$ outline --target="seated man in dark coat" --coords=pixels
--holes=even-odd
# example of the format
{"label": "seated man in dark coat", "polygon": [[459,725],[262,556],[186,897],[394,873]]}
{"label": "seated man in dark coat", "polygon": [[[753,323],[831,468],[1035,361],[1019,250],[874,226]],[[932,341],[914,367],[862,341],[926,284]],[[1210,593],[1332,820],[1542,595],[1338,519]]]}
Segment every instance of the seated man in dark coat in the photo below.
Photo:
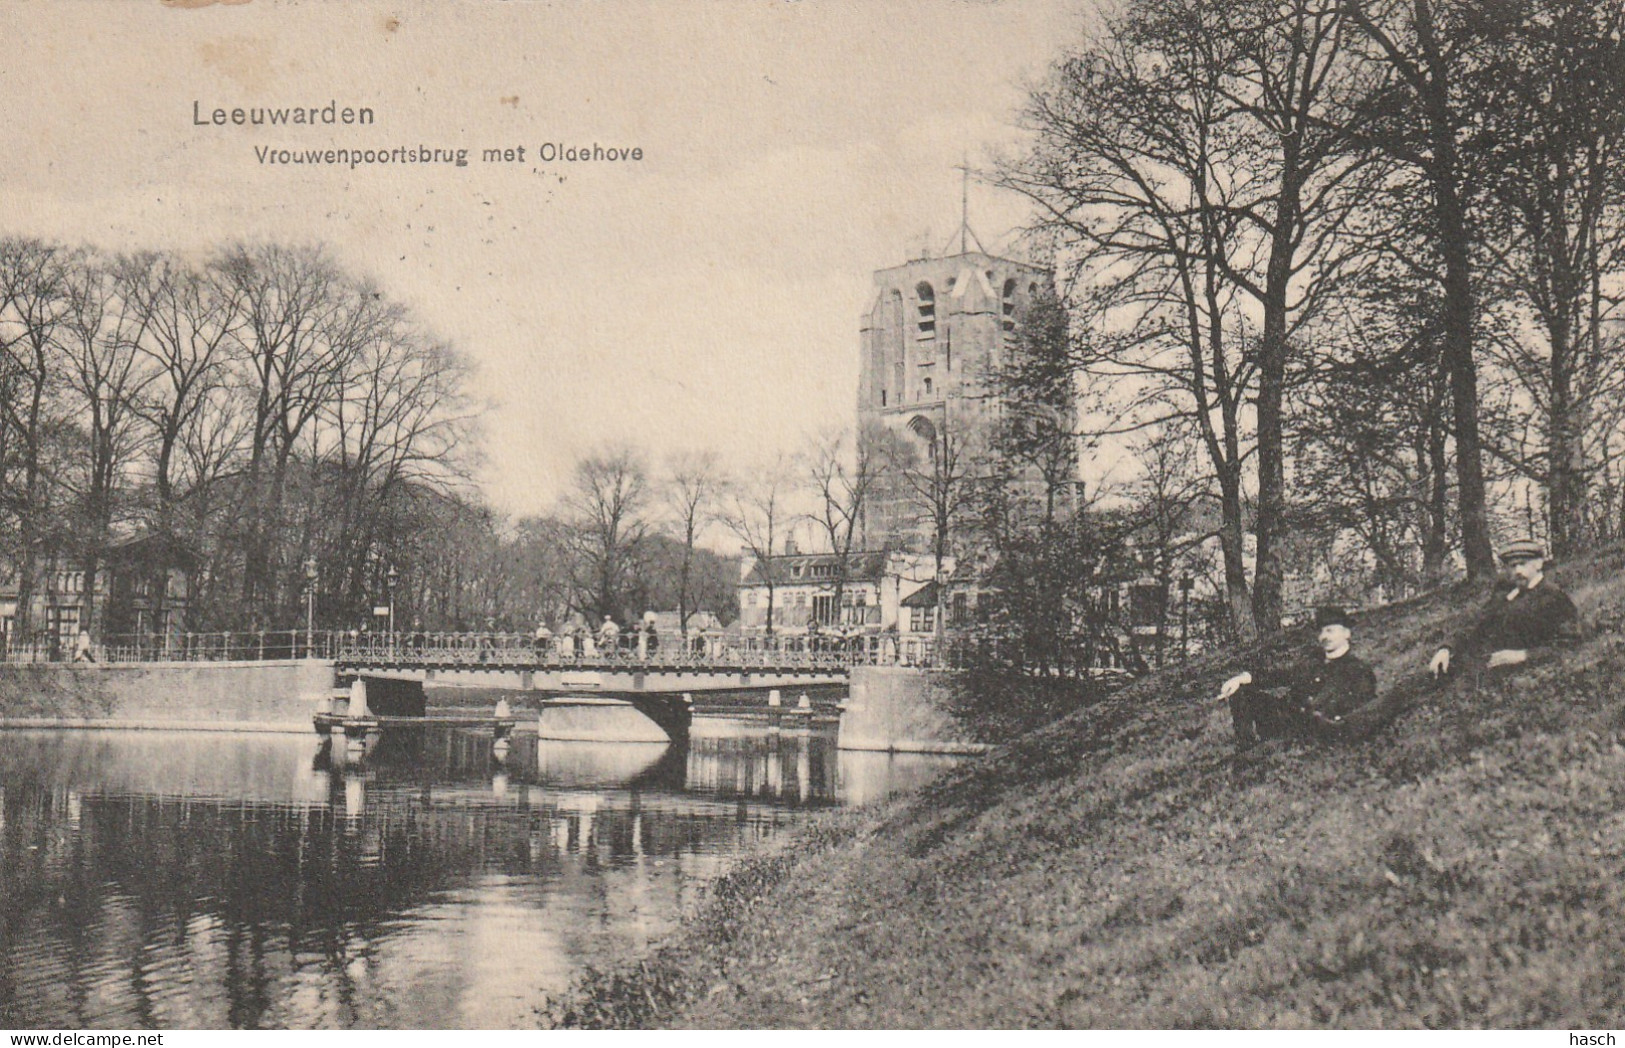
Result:
{"label": "seated man in dark coat", "polygon": [[1265,738],[1296,736],[1330,739],[1361,737],[1385,723],[1391,714],[1377,698],[1375,674],[1369,665],[1350,652],[1352,618],[1340,608],[1324,607],[1317,610],[1315,619],[1322,656],[1282,669],[1240,673],[1225,682],[1218,697],[1229,701],[1238,747],[1245,748]]}
{"label": "seated man in dark coat", "polygon": [[1429,669],[1438,678],[1461,666],[1464,659],[1474,668],[1495,668],[1526,663],[1532,649],[1576,642],[1581,632],[1577,610],[1568,595],[1544,577],[1545,549],[1537,542],[1525,539],[1511,544],[1500,554],[1508,578],[1497,589],[1469,632],[1455,643],[1441,647],[1432,658]]}

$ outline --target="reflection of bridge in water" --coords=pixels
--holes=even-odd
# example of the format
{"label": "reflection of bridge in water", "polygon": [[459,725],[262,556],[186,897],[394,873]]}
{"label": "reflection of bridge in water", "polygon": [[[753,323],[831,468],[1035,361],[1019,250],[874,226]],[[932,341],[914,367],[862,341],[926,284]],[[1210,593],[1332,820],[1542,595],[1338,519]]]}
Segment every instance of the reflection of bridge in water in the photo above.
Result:
{"label": "reflection of bridge in water", "polygon": [[0,852],[12,858],[0,939],[0,1019],[17,1026],[496,1027],[522,1026],[543,993],[561,993],[579,970],[639,956],[695,904],[702,885],[757,842],[793,826],[806,811],[917,783],[950,760],[837,752],[830,737],[742,737],[635,746],[551,742],[521,735],[505,765],[493,766],[489,732],[434,726],[387,738],[364,764],[312,768],[313,741],[296,736],[109,732],[13,732],[0,756]]}

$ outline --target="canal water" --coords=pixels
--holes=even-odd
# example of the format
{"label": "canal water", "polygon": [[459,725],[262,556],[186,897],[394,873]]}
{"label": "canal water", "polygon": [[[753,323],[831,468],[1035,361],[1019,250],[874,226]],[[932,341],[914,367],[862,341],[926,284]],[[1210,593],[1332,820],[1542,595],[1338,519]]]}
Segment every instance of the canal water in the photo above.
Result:
{"label": "canal water", "polygon": [[0,731],[0,1028],[508,1028],[534,1025],[536,1008],[583,969],[636,959],[699,901],[703,886],[731,863],[820,810],[916,787],[953,762],[951,758],[842,752],[829,735],[770,734],[743,724],[678,745],[541,742],[521,734],[501,770],[492,763],[489,735],[447,727],[387,741],[363,765],[333,765],[313,736],[99,731]]}

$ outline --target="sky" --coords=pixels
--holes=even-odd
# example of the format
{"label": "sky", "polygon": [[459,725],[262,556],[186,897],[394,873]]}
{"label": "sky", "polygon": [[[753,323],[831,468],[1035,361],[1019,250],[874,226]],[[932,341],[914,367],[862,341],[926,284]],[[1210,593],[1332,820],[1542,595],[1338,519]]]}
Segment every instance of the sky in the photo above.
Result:
{"label": "sky", "polygon": [[[0,231],[119,249],[162,248],[197,254],[234,239],[326,244],[350,271],[370,277],[474,361],[484,452],[479,484],[493,505],[512,514],[544,513],[566,486],[577,457],[614,443],[634,444],[653,456],[709,447],[741,473],[798,450],[818,431],[854,421],[860,319],[870,306],[872,271],[905,262],[926,239],[939,252],[960,226],[962,163],[976,167],[1023,142],[1015,120],[1027,88],[1084,29],[1086,0],[913,0],[652,2],[299,3],[15,0],[0,6],[0,93],[9,134],[0,156]],[[260,163],[255,149],[422,148],[470,149],[469,165],[286,166]],[[372,108],[371,126],[198,126],[215,108],[327,106]],[[1004,253],[1028,212],[1022,200],[972,182],[970,224],[990,251]],[[640,161],[538,162],[543,143],[642,149]],[[482,150],[523,146],[526,162],[483,163]]]}

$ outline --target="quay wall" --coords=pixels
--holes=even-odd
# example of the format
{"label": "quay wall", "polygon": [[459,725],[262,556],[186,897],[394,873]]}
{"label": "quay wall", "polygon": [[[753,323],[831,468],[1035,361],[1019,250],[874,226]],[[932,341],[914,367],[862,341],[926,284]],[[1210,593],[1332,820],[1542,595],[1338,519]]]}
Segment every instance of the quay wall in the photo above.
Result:
{"label": "quay wall", "polygon": [[981,753],[990,748],[962,718],[954,716],[955,673],[893,666],[859,666],[851,668],[850,693],[841,713],[838,743],[840,749],[935,753]]}
{"label": "quay wall", "polygon": [[70,727],[237,730],[312,731],[311,716],[333,688],[333,664],[325,659],[242,662],[112,664],[49,664],[0,666],[0,727]]}

